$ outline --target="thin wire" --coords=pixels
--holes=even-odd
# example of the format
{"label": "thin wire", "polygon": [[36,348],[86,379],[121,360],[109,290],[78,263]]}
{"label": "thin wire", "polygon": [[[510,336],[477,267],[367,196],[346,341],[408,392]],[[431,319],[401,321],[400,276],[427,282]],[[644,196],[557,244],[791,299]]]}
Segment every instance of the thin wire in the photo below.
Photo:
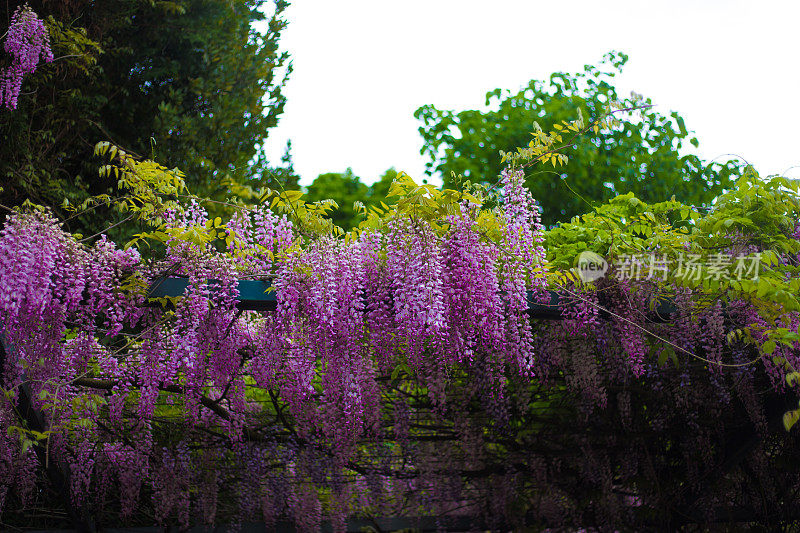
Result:
{"label": "thin wire", "polygon": [[727,367],[734,368],[748,366],[763,358],[762,354],[755,358],[745,363],[730,364],[713,361],[702,357],[687,350],[679,346],[634,322],[597,304],[575,292],[571,291],[564,286],[560,286],[560,288],[586,303],[619,319],[631,325],[658,340],[669,345],[678,350],[692,357],[707,363],[723,367]]}

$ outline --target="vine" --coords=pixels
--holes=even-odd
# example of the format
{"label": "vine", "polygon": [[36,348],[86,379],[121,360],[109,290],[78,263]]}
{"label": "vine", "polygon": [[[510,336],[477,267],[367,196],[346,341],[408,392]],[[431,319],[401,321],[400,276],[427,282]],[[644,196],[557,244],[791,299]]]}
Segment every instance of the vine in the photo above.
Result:
{"label": "vine", "polygon": [[[325,219],[330,203],[305,203],[299,191],[258,191],[259,206],[235,206],[231,220],[209,217],[200,199],[177,201],[187,195],[181,174],[101,143],[95,151],[109,160],[100,173],[117,179],[123,198],[97,197],[80,208],[109,203],[149,227],[121,248],[104,237],[69,235],[46,210],[27,207],[8,217],[0,236],[0,317],[8,347],[4,363],[0,455],[7,473],[0,484],[6,503],[24,509],[50,482],[34,475],[40,457],[67,466],[70,503],[98,521],[189,525],[233,520],[292,521],[301,529],[316,530],[324,518],[340,530],[351,516],[436,516],[441,524],[466,516],[491,528],[605,526],[623,529],[717,522],[733,509],[750,509],[750,520],[772,525],[792,523],[798,490],[796,431],[786,432],[800,414],[786,409],[795,392],[800,344],[797,184],[779,177],[762,179],[751,170],[707,212],[671,200],[651,205],[625,194],[579,218],[546,231],[518,167],[503,172],[501,189],[438,190],[400,174],[389,192],[394,204],[370,209],[360,227],[345,235]],[[278,300],[275,311],[237,310],[239,279],[267,280]],[[179,297],[152,299],[147,290],[165,277],[184,277],[188,289]],[[530,321],[528,307],[558,295],[561,321]],[[46,419],[45,432],[20,423],[19,403],[25,394]],[[578,260],[585,251],[608,262],[604,276],[585,280]],[[654,305],[667,300],[673,306],[668,317],[654,317]]]}

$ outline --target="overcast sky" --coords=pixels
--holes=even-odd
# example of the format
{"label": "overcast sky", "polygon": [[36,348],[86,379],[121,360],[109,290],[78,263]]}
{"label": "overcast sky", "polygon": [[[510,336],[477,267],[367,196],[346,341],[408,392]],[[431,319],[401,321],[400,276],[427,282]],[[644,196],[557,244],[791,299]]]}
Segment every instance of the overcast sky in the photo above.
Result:
{"label": "overcast sky", "polygon": [[340,172],[349,167],[368,184],[391,166],[422,179],[426,159],[419,154],[421,142],[413,112],[425,103],[456,110],[482,108],[486,92],[498,87],[515,91],[532,79],[544,79],[555,71],[574,72],[599,61],[606,52],[618,49],[631,57],[616,85],[623,96],[635,91],[652,99],[660,112],[679,111],[700,141],[699,155],[707,160],[735,153],[754,165],[762,175],[777,173],[800,178],[800,2],[714,0],[624,1],[420,0],[297,0],[285,11],[289,24],[281,39],[282,48],[291,54],[295,69],[284,91],[288,101],[278,127],[270,132],[268,145],[272,160],[278,161],[288,139],[292,139],[294,164],[306,185],[322,172]]}

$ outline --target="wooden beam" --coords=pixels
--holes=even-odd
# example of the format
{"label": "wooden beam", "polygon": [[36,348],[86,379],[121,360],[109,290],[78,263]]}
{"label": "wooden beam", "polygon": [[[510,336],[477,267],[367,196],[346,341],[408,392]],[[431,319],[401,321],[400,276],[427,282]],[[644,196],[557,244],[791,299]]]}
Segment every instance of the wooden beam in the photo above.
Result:
{"label": "wooden beam", "polygon": [[[268,311],[277,309],[277,291],[273,289],[270,280],[239,280],[237,284],[238,294],[236,308],[243,310],[251,310]],[[527,291],[528,315],[535,319],[558,320],[563,318],[562,312],[565,306],[571,305],[570,299],[562,297],[557,291],[546,291],[542,298],[538,298],[536,293],[532,291]],[[148,298],[178,297],[184,294],[189,285],[189,278],[175,277],[157,279],[150,288],[148,292]],[[660,300],[655,306],[653,311],[646,317],[653,322],[666,322],[678,309],[673,302],[666,300]],[[220,286],[221,282],[217,280],[208,280],[210,290]],[[600,316],[606,318],[610,316],[601,309]]]}

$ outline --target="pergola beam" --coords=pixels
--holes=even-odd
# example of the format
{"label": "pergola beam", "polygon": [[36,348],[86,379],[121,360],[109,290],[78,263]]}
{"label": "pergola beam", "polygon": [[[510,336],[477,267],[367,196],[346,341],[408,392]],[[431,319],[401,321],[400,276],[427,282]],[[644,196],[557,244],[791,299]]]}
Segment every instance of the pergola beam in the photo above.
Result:
{"label": "pergola beam", "polygon": [[[265,311],[276,310],[278,301],[277,292],[273,287],[270,280],[238,280],[237,287],[239,294],[236,299],[238,309]],[[527,291],[528,314],[531,318],[549,320],[558,320],[563,318],[563,310],[574,304],[572,299],[564,297],[557,291],[546,291],[542,293]],[[150,288],[148,294],[148,298],[178,297],[183,295],[189,286],[189,279],[182,277],[168,277],[156,280]],[[672,301],[662,299],[657,302],[647,319],[653,322],[666,322],[678,309]],[[221,284],[219,280],[208,280],[210,290]],[[601,318],[610,316],[601,308]]]}

